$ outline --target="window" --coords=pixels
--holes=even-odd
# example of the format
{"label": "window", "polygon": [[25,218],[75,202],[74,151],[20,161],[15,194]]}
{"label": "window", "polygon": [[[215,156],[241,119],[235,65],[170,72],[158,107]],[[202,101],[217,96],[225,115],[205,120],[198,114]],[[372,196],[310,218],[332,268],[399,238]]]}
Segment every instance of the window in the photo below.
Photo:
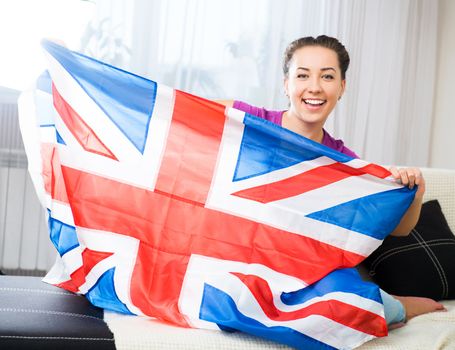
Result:
{"label": "window", "polygon": [[72,0],[61,1],[57,0],[1,0],[0,5],[0,45],[2,54],[0,56],[0,85],[17,90],[23,90],[30,86],[45,66],[40,47],[41,38],[58,38],[64,41],[70,48],[78,48],[81,37],[94,9],[94,4],[88,1]]}

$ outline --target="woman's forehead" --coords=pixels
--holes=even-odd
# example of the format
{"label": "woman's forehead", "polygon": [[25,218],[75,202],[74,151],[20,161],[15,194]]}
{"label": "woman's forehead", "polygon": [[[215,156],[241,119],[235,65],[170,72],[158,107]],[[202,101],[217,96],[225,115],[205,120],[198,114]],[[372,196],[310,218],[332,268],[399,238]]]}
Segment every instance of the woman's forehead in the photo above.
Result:
{"label": "woman's forehead", "polygon": [[291,66],[295,69],[300,68],[306,68],[310,69],[319,68],[326,68],[331,67],[339,71],[339,66],[337,54],[334,50],[323,47],[317,46],[306,46],[295,51],[292,58],[291,62]]}

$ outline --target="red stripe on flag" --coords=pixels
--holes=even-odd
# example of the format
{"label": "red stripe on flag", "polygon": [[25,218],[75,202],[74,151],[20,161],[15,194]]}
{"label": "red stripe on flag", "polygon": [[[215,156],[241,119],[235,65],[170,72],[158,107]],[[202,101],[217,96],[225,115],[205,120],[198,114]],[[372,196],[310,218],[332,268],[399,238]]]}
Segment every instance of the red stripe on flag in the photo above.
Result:
{"label": "red stripe on flag", "polygon": [[61,170],[61,165],[59,156],[58,151],[55,144],[43,143],[41,145],[42,167],[42,175],[45,189],[46,193],[50,194],[53,199],[61,202],[68,203],[65,185]]}
{"label": "red stripe on flag", "polygon": [[133,236],[141,241],[132,284],[131,296],[134,304],[147,314],[184,325],[187,323],[179,313],[177,302],[189,257],[192,253],[223,259],[249,263],[258,263],[269,267],[276,271],[302,279],[308,283],[312,283],[336,268],[357,265],[364,257],[315,240],[231,215],[208,209],[189,201],[182,201],[169,194],[164,195],[70,168],[62,167],[63,174],[76,226]]}
{"label": "red stripe on flag", "polygon": [[365,333],[373,335],[376,337],[382,337],[387,335],[387,326],[384,318],[376,314],[358,307],[336,300],[328,300],[317,302],[295,311],[288,312],[277,309],[274,304],[273,295],[267,282],[262,278],[252,275],[246,275],[239,273],[231,273],[236,276],[246,285],[253,295],[268,318],[275,321],[291,321],[304,318],[313,315],[320,315],[336,322]]}
{"label": "red stripe on flag", "polygon": [[382,167],[370,164],[362,168],[356,169],[342,163],[335,163],[328,165],[320,166],[302,173],[282,180],[271,183],[250,188],[233,193],[232,195],[263,203],[267,203],[299,195],[309,191],[323,187],[352,176],[359,176],[367,174],[382,178],[387,177],[391,173]]}
{"label": "red stripe on flag", "polygon": [[162,192],[172,194],[178,197],[183,197],[204,204],[209,190],[215,165],[226,118],[224,114],[225,107],[217,103],[210,101],[176,90],[175,101],[171,125],[167,139],[167,143],[156,185],[156,189]]}
{"label": "red stripe on flag", "polygon": [[61,283],[55,284],[55,286],[59,287],[72,292],[75,293],[79,292],[78,291],[78,288],[75,283],[74,283],[72,279],[69,280]]}
{"label": "red stripe on flag", "polygon": [[89,152],[105,156],[114,160],[118,160],[114,155],[103,143],[96,135],[94,132],[78,114],[63,98],[52,83],[52,90],[54,105],[58,113],[65,124],[81,146],[88,152]]}
{"label": "red stripe on flag", "polygon": [[385,168],[381,166],[376,164],[371,163],[359,169],[360,170],[366,174],[369,174],[376,177],[381,178],[385,178],[391,175],[390,171]]}
{"label": "red stripe on flag", "polygon": [[83,266],[86,273],[87,274],[91,271],[94,266],[95,266],[101,261],[114,254],[111,252],[104,252],[96,251],[86,248],[82,251],[82,256]]}

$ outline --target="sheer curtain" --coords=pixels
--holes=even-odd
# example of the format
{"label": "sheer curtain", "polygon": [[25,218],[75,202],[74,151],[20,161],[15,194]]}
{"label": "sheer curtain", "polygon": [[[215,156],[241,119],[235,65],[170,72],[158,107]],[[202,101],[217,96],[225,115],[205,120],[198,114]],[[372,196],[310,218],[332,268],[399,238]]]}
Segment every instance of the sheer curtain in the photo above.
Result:
{"label": "sheer curtain", "polygon": [[350,52],[351,64],[347,76],[347,91],[327,123],[327,129],[365,159],[385,164],[428,165],[433,103],[436,56],[438,2],[430,0],[284,0],[280,1],[266,0],[153,0],[117,1],[98,0],[96,4],[96,16],[81,43],[81,50],[116,65],[170,86],[208,98],[237,99],[274,109],[284,109],[288,105],[284,95],[281,67],[282,52],[289,42],[301,36],[325,34],[338,37]]}

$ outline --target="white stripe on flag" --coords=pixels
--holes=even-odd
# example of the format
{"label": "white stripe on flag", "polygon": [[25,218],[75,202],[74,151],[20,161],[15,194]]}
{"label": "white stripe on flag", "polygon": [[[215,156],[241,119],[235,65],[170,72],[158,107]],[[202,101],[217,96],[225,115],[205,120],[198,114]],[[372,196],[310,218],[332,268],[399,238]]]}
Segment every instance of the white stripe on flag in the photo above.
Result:
{"label": "white stripe on flag", "polygon": [[83,266],[82,253],[84,247],[80,245],[72,249],[67,252],[61,257],[63,262],[65,266],[65,271],[69,277],[74,272]]}
{"label": "white stripe on flag", "polygon": [[50,194],[46,193],[45,195],[46,201],[46,206],[51,212],[51,217],[58,220],[67,225],[74,227],[74,218],[72,213],[71,208],[68,203],[64,203],[53,199]]}
{"label": "white stripe on flag", "polygon": [[45,191],[44,182],[42,176],[42,168],[41,145],[40,134],[37,127],[36,112],[36,108],[35,104],[36,94],[34,91],[24,91],[20,96],[18,100],[19,118],[19,123],[23,141],[28,161],[28,170],[35,188],[39,200],[44,208],[46,205]]}

